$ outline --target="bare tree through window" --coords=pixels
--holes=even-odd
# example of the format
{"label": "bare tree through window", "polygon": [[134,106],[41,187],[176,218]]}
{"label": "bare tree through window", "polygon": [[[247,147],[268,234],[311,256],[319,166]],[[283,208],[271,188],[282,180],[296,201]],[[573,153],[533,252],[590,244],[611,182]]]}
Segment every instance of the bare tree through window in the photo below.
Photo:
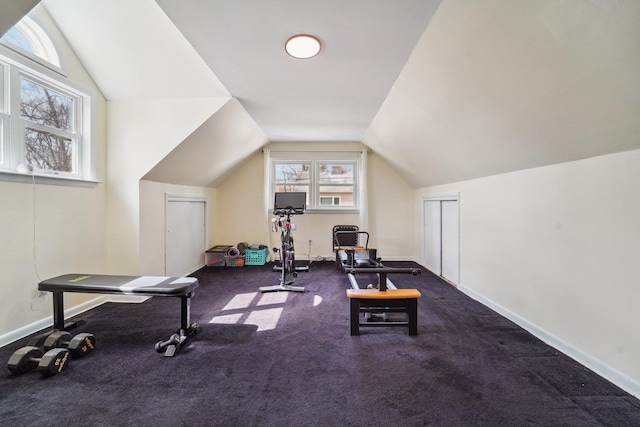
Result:
{"label": "bare tree through window", "polygon": [[75,103],[73,98],[22,77],[21,82],[21,95],[20,114],[22,119],[28,122],[25,128],[25,153],[26,161],[36,169],[65,172],[75,172],[76,147],[73,140],[67,134],[73,132],[74,128],[73,120]]}

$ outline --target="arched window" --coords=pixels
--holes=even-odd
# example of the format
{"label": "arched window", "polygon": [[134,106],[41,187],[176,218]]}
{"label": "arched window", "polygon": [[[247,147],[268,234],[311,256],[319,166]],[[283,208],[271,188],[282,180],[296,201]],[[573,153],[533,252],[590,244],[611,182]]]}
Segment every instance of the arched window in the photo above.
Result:
{"label": "arched window", "polygon": [[61,182],[61,179],[80,181],[90,181],[95,175],[95,164],[91,154],[93,149],[89,131],[91,122],[91,97],[66,76],[61,69],[60,58],[52,40],[42,26],[33,17],[25,16],[1,38],[0,51],[0,180],[13,180],[17,174],[31,173]]}
{"label": "arched window", "polygon": [[27,16],[25,16],[0,39],[9,43],[23,51],[55,66],[60,68],[60,60],[56,49],[53,43],[45,31],[34,20]]}

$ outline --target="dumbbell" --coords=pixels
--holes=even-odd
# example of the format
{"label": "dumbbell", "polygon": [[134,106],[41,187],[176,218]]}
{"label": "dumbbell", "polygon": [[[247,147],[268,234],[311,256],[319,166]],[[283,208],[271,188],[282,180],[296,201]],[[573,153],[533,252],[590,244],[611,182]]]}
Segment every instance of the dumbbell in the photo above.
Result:
{"label": "dumbbell", "polygon": [[180,343],[181,338],[179,334],[174,334],[166,341],[161,341],[157,342],[155,346],[155,350],[159,353],[162,353],[165,349],[167,347],[170,345],[174,345]]}
{"label": "dumbbell", "polygon": [[82,357],[91,352],[95,349],[96,340],[94,335],[89,333],[82,333],[75,335],[72,339],[72,335],[68,332],[64,331],[57,331],[50,334],[45,340],[43,345],[45,352],[55,348],[67,348],[73,357],[77,358]]}
{"label": "dumbbell", "polygon": [[57,348],[47,351],[44,355],[40,348],[32,346],[26,346],[13,353],[8,362],[8,368],[15,376],[29,371],[35,368],[45,376],[50,376],[58,374],[66,367],[70,352],[64,348]]}

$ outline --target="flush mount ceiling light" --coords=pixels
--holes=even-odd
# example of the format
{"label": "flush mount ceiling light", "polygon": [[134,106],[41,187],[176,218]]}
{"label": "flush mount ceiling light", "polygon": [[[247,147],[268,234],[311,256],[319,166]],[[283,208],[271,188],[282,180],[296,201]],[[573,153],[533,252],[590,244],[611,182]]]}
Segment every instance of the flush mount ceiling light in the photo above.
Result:
{"label": "flush mount ceiling light", "polygon": [[300,59],[307,59],[315,56],[321,51],[321,44],[318,38],[305,34],[299,34],[289,38],[285,44],[285,50],[292,57]]}

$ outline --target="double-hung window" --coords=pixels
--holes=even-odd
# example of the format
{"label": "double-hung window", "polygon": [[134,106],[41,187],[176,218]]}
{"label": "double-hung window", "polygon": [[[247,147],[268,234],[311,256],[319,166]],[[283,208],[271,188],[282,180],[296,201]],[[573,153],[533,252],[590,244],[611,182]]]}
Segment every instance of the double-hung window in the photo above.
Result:
{"label": "double-hung window", "polygon": [[32,169],[35,174],[61,178],[69,178],[77,180],[90,180],[94,178],[90,142],[87,123],[89,115],[90,96],[70,85],[60,69],[57,54],[46,34],[33,20],[25,17],[21,23],[9,31],[2,39],[0,50],[0,172],[16,173],[22,164]]}
{"label": "double-hung window", "polygon": [[59,87],[51,85],[29,76],[20,75],[20,128],[24,146],[24,161],[33,167],[36,172],[78,176],[80,171],[79,162],[81,136],[79,131],[80,127],[78,113],[82,106],[82,102],[80,97]]}
{"label": "double-hung window", "polygon": [[6,82],[6,76],[5,67],[0,61],[0,170],[8,163],[8,159],[9,151],[8,153],[9,130],[9,118],[6,107],[7,99],[5,92]]}
{"label": "double-hung window", "polygon": [[359,163],[358,159],[348,160],[343,159],[335,160],[316,159],[306,160],[286,159],[288,160],[274,159],[271,164],[272,168],[273,183],[272,188],[273,193],[278,192],[307,192],[307,210],[316,211],[349,211],[353,212],[359,210],[358,187],[358,173]]}

